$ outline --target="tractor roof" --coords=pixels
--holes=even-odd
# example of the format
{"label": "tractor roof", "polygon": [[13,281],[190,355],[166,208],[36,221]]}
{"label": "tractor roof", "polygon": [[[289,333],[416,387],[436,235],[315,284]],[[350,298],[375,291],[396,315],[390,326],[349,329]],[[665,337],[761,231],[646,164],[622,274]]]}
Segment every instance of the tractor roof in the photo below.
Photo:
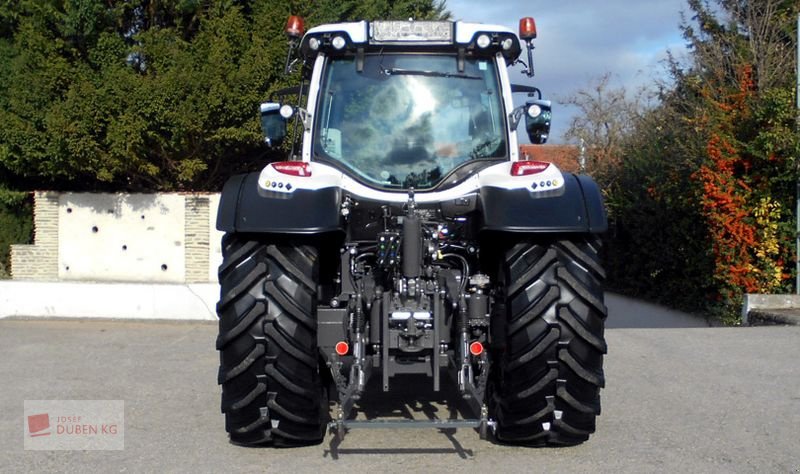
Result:
{"label": "tractor roof", "polygon": [[521,51],[520,41],[512,30],[504,26],[456,21],[410,21],[365,21],[322,25],[312,28],[304,35],[300,44],[301,55],[306,62],[312,62],[320,52],[330,55],[353,55],[373,51],[415,51],[452,52],[467,56],[493,56],[497,53],[501,53],[509,64],[515,62]]}

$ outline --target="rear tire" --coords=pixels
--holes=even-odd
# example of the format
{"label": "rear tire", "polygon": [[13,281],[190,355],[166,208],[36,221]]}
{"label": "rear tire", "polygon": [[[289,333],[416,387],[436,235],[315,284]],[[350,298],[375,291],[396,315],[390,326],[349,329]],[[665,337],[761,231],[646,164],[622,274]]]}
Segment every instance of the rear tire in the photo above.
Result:
{"label": "rear tire", "polygon": [[607,350],[604,334],[604,324],[607,312],[604,303],[602,284],[604,273],[598,258],[599,239],[591,236],[546,243],[525,242],[514,245],[503,257],[493,331],[497,343],[494,349],[496,365],[489,394],[490,412],[497,422],[497,438],[504,442],[537,446],[550,445],[574,445],[585,441],[595,430],[595,417],[600,414],[600,389],[604,386],[603,357]]}
{"label": "rear tire", "polygon": [[223,262],[219,270],[221,297],[216,309],[220,318],[217,348],[220,352],[219,382],[222,386],[221,410],[225,415],[225,425],[233,443],[245,445],[259,445],[271,442],[276,445],[301,445],[321,442],[327,420],[327,403],[323,396],[317,345],[317,323],[316,319],[318,259],[317,249],[308,245],[268,244],[233,234],[226,234],[222,241]]}

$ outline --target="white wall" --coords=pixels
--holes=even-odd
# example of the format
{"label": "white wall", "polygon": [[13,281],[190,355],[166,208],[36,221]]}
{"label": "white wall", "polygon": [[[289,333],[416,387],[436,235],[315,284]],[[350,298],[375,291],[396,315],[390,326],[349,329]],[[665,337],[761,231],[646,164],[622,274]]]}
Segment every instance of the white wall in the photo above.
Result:
{"label": "white wall", "polygon": [[0,319],[7,317],[109,318],[192,320],[217,320],[215,305],[219,298],[219,286],[215,284],[160,284],[14,281],[0,281]]}
{"label": "white wall", "polygon": [[175,194],[142,195],[67,193],[59,197],[59,280],[80,280],[176,283],[185,281],[184,241],[185,201],[183,196]]}
{"label": "white wall", "polygon": [[209,196],[209,273],[209,282],[218,282],[217,271],[222,262],[221,242],[224,232],[216,230],[216,221],[220,198],[219,193]]}
{"label": "white wall", "polygon": [[196,319],[216,320],[215,305],[219,297],[217,269],[221,262],[220,242],[223,234],[215,229],[219,194],[101,194],[41,192],[35,194],[35,244],[12,245],[12,273],[14,280],[0,282],[0,317],[33,317],[40,316],[93,318]]}

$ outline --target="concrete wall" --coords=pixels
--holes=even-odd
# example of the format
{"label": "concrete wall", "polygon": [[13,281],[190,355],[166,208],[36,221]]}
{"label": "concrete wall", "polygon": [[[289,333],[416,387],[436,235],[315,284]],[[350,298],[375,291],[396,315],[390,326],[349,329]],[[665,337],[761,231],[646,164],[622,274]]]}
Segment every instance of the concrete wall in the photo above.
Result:
{"label": "concrete wall", "polygon": [[216,230],[216,221],[220,198],[220,194],[209,195],[208,214],[208,226],[210,239],[209,244],[209,254],[208,269],[209,281],[218,282],[217,273],[218,269],[222,262],[221,242],[224,232]]}
{"label": "concrete wall", "polygon": [[[82,281],[120,281],[166,283],[178,283],[186,280],[185,251],[186,201],[193,200],[177,194],[156,195],[75,194],[71,193],[59,196],[59,280]],[[207,241],[207,235],[201,239]]]}
{"label": "concrete wall", "polygon": [[210,283],[196,284],[167,284],[111,283],[17,281],[0,281],[0,319],[7,317],[107,318],[190,320],[217,320],[215,305],[219,298],[219,285]]}
{"label": "concrete wall", "polygon": [[[745,294],[744,299],[742,313],[742,321],[744,325],[750,324],[750,313],[758,311],[780,310],[796,310],[800,309],[800,295],[796,294]],[[787,321],[778,321],[783,325]]]}
{"label": "concrete wall", "polygon": [[35,197],[35,236],[33,245],[12,245],[12,278],[18,280],[171,283],[201,283],[216,282],[216,270],[221,260],[220,244],[221,234],[214,227],[219,196],[211,194],[113,194],[36,192]]}

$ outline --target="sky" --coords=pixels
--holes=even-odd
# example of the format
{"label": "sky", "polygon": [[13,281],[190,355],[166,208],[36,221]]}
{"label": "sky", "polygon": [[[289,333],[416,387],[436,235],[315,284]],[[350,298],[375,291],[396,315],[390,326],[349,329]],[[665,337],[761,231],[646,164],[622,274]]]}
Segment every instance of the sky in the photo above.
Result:
{"label": "sky", "polygon": [[[685,56],[685,42],[680,33],[681,12],[688,12],[686,0],[568,0],[552,2],[524,0],[508,0],[489,2],[485,0],[447,0],[447,8],[452,14],[452,19],[502,25],[517,31],[519,19],[526,16],[535,17],[538,35],[535,41],[534,62],[536,76],[531,80],[521,73],[523,68],[520,64],[511,69],[512,82],[533,85],[542,90],[544,98],[553,100],[553,121],[549,143],[564,143],[563,135],[576,111],[572,108],[556,102],[589,85],[604,74],[611,73],[612,86],[624,86],[631,91],[665,76],[663,61],[668,50],[679,57]],[[523,57],[527,63],[527,55],[523,47]]]}

